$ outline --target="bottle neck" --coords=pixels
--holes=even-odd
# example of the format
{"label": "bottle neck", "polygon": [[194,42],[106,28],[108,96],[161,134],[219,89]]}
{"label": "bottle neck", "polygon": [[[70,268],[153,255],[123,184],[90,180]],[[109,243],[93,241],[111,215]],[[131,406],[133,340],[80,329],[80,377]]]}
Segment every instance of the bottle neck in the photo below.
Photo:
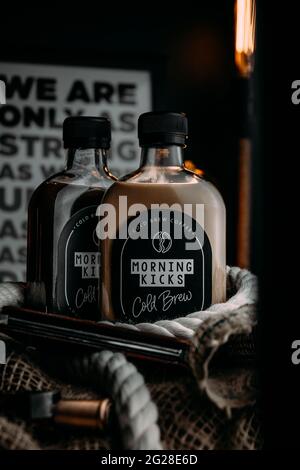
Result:
{"label": "bottle neck", "polygon": [[75,149],[71,148],[67,149],[66,160],[67,160],[66,169],[82,173],[80,174],[94,173],[98,173],[101,175],[108,175],[107,162],[107,156],[108,150],[101,148],[79,148]]}
{"label": "bottle neck", "polygon": [[143,147],[141,154],[141,166],[170,167],[183,167],[183,148],[177,145],[165,145],[167,146],[155,147]]}

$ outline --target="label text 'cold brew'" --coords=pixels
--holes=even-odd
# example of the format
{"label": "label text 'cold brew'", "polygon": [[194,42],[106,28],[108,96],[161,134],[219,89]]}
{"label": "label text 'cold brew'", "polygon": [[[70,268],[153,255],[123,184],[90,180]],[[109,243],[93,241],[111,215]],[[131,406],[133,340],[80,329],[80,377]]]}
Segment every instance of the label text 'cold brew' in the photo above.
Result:
{"label": "label text 'cold brew'", "polygon": [[[212,281],[212,251],[207,235],[195,220],[185,214],[185,224],[190,226],[194,233],[202,233],[201,240],[195,239],[197,249],[189,250],[185,248],[187,240],[183,230],[181,239],[174,237],[175,225],[182,223],[182,213],[170,212],[169,216],[170,224],[170,233],[160,230],[152,237],[145,239],[139,238],[135,239],[131,238],[114,240],[113,261],[114,270],[112,278],[114,287],[119,294],[113,300],[115,310],[122,312],[123,317],[126,321],[139,322],[153,322],[160,318],[175,318],[189,313],[207,308],[211,303]],[[148,224],[151,228],[151,211],[148,211]],[[195,229],[197,223],[197,232]]]}

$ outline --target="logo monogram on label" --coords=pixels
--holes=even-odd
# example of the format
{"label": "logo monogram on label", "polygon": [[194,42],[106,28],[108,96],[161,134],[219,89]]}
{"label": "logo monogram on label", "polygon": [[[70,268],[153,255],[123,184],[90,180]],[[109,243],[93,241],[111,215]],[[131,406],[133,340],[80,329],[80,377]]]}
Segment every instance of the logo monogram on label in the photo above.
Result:
{"label": "logo monogram on label", "polygon": [[166,253],[171,249],[172,245],[172,239],[169,233],[165,232],[159,232],[154,235],[152,242],[152,245],[155,251],[159,253]]}

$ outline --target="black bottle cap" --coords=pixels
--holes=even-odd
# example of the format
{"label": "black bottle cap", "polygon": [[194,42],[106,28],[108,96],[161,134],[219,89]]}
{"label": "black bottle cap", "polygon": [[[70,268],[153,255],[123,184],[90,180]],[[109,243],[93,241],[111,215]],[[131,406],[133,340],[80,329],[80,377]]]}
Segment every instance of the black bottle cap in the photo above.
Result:
{"label": "black bottle cap", "polygon": [[66,118],[63,123],[63,134],[64,148],[109,148],[111,139],[111,127],[110,122],[107,118],[101,117],[77,116]]}
{"label": "black bottle cap", "polygon": [[141,147],[145,146],[176,145],[184,146],[186,142],[188,130],[187,118],[184,113],[168,112],[146,112],[148,113],[141,114],[138,121],[138,132],[139,142]]}

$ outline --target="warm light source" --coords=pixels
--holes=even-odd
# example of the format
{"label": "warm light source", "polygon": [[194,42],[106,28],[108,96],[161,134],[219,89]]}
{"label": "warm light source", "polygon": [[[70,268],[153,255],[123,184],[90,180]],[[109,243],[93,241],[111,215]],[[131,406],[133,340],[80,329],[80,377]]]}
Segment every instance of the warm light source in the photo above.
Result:
{"label": "warm light source", "polygon": [[235,7],[236,32],[235,53],[235,61],[239,79],[239,84],[244,91],[240,99],[246,101],[243,103],[247,111],[245,126],[249,131],[240,136],[239,145],[239,183],[237,237],[237,264],[241,267],[246,268],[250,268],[251,254],[251,195],[252,187],[251,168],[252,156],[251,125],[253,118],[253,111],[250,105],[251,100],[252,80],[252,75],[254,63],[255,41],[256,9],[255,0],[236,0]]}
{"label": "warm light source", "polygon": [[200,176],[202,176],[204,175],[204,171],[196,167],[196,166],[193,161],[189,160],[185,160],[184,164],[185,168],[189,170],[194,172],[195,173]]}
{"label": "warm light source", "polygon": [[235,53],[235,60],[239,73],[243,76],[249,76],[253,69],[254,60],[255,38],[256,7],[255,0],[236,0],[235,12],[236,18],[236,30]]}

